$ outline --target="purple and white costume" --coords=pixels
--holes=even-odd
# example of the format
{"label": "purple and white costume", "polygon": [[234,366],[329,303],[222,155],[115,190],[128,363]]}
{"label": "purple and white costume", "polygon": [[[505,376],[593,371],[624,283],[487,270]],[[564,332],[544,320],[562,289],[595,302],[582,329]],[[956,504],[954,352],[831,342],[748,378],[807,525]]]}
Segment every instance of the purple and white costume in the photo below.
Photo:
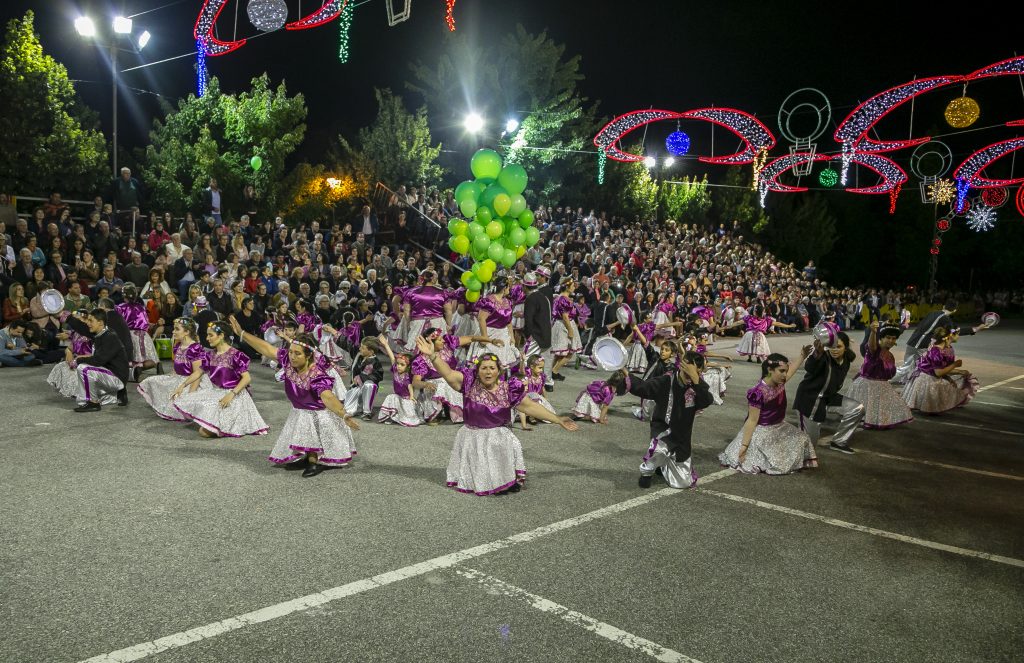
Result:
{"label": "purple and white costume", "polygon": [[[648,364],[646,349],[646,345],[642,343],[639,339],[635,339],[628,352],[627,359],[626,368],[629,372],[642,374],[646,371]],[[649,345],[656,330],[656,324],[653,322],[646,322],[637,326]]]}
{"label": "purple and white costume", "polygon": [[967,404],[978,391],[979,383],[973,375],[958,375],[948,374],[942,377],[936,377],[935,371],[945,368],[956,362],[954,349],[934,346],[918,359],[916,368],[905,385],[902,396],[906,404],[913,410],[919,410],[927,414],[939,414]]}
{"label": "purple and white costume", "polygon": [[525,397],[534,401],[553,414],[557,414],[555,410],[548,400],[544,396],[545,375],[542,374],[537,376],[530,374],[525,381],[526,391]]}
{"label": "purple and white costume", "polygon": [[[468,358],[472,359],[482,354],[493,353],[498,356],[502,367],[508,367],[519,361],[519,352],[514,343],[509,328],[512,321],[513,308],[518,302],[512,294],[499,304],[496,295],[489,295],[478,300],[475,305],[475,315],[482,311],[487,313],[487,334],[489,338],[504,341],[502,346],[488,344],[474,343],[470,345]],[[519,298],[522,299],[522,289],[519,287]]]}
{"label": "purple and white costume", "polygon": [[425,423],[424,419],[420,412],[421,409],[418,402],[410,398],[410,386],[412,379],[411,370],[401,374],[396,371],[393,364],[391,368],[393,388],[394,393],[386,397],[378,412],[378,423],[390,424],[395,423],[409,427],[414,427]]}
{"label": "purple and white costume", "polygon": [[146,361],[151,361],[157,364],[160,362],[153,340],[148,334],[149,326],[149,320],[145,305],[141,301],[124,302],[115,306],[116,310],[121,314],[127,324],[131,334],[133,347],[129,363],[132,368],[142,366]]}
{"label": "purple and white costume", "polygon": [[526,470],[521,443],[507,427],[514,409],[525,396],[525,386],[518,379],[512,378],[499,380],[494,391],[488,391],[476,380],[475,369],[463,369],[462,395],[465,406],[465,423],[457,433],[447,469],[447,485],[461,492],[479,495],[490,495],[506,491],[514,485],[525,481]]}
{"label": "purple and white costume", "polygon": [[[567,297],[560,295],[555,297],[552,308],[552,329],[551,354],[556,357],[570,357],[581,352],[583,348],[576,320],[578,319],[579,312],[575,304]],[[569,317],[569,328],[567,328],[562,317],[563,313]],[[571,330],[573,336],[570,342],[569,335]]]}
{"label": "purple and white costume", "polygon": [[[709,385],[710,391],[714,404],[719,405],[725,404],[722,398],[726,392],[726,383],[731,377],[731,371],[728,367],[722,366],[717,366],[713,367],[706,367],[701,374],[702,379]],[[695,351],[702,356],[706,355],[707,347],[703,344],[699,344],[695,347]]]}
{"label": "purple and white costume", "polygon": [[[172,374],[150,376],[137,385],[137,390],[160,418],[172,421],[189,421],[179,413],[170,397],[175,390],[192,374],[194,362],[203,360],[208,352],[199,342],[187,346],[180,344],[175,345],[173,351],[173,370]],[[211,388],[212,384],[204,372],[195,391]]]}
{"label": "purple and white costume", "polygon": [[[672,322],[677,308],[668,301],[661,301],[655,308],[653,320],[656,326]],[[657,330],[657,334],[665,337],[672,338],[676,336],[676,332],[674,327],[668,326]]]}
{"label": "purple and white costume", "polygon": [[401,297],[403,304],[410,304],[410,310],[409,319],[402,335],[403,347],[405,351],[412,352],[416,350],[416,338],[422,334],[425,329],[431,327],[447,331],[447,324],[444,317],[444,307],[449,295],[441,288],[434,286],[405,287],[395,288],[395,293]]}
{"label": "purple and white costume", "polygon": [[[452,422],[460,424],[463,420],[463,403],[462,394],[454,390],[440,375],[434,368],[428,358],[418,354],[413,361],[411,371],[413,375],[419,375],[424,382],[434,386],[433,394],[421,387],[418,398],[424,418],[427,422],[433,421],[440,415],[444,406],[448,406]],[[459,346],[459,338],[451,335],[443,335],[444,342],[443,346],[438,352],[451,369],[455,370],[456,362],[455,352]]]}
{"label": "purple and white costume", "polygon": [[742,465],[739,460],[739,454],[742,448],[744,434],[742,429],[718,457],[722,465],[747,473],[788,474],[803,469],[817,467],[817,458],[810,436],[785,421],[787,402],[785,384],[773,387],[762,381],[747,392],[747,403],[761,411]]}
{"label": "purple and white costume", "polygon": [[[212,384],[210,388],[180,395],[174,402],[175,409],[182,415],[207,430],[224,437],[239,437],[247,435],[262,435],[267,433],[269,427],[259,413],[247,389],[236,395],[226,409],[220,405],[220,400],[238,385],[249,366],[249,357],[234,347],[222,353],[208,352],[203,358],[203,369]],[[282,355],[279,349],[278,362]]]}
{"label": "purple and white costume", "polygon": [[888,429],[913,420],[910,409],[893,387],[889,385],[889,380],[895,376],[897,369],[895,360],[891,353],[879,347],[873,354],[869,349],[865,355],[860,371],[846,391],[846,396],[864,405],[864,417],[863,424],[865,428]]}
{"label": "purple and white costume", "polygon": [[600,421],[602,406],[611,404],[616,392],[601,379],[590,383],[579,394],[571,413],[576,417],[589,419],[595,423]]}
{"label": "purple and white costume", "polygon": [[[79,394],[80,388],[78,374],[76,370],[77,364],[60,361],[54,365],[47,379],[48,383],[62,396],[66,398],[74,398]],[[69,331],[69,340],[72,353],[76,356],[92,355],[93,351],[93,346],[90,339],[75,332]]]}
{"label": "purple and white costume", "polygon": [[741,356],[766,357],[771,353],[765,334],[772,328],[773,320],[770,316],[762,318],[749,314],[745,319],[746,331],[735,351]]}
{"label": "purple and white costume", "polygon": [[285,393],[293,408],[285,422],[269,457],[270,462],[281,465],[297,461],[309,453],[317,453],[317,463],[331,467],[346,466],[357,455],[351,430],[339,416],[326,408],[321,396],[324,391],[333,391],[334,379],[330,373],[330,363],[321,357],[303,373],[297,372],[291,365],[287,347],[277,352],[277,362],[282,366]]}

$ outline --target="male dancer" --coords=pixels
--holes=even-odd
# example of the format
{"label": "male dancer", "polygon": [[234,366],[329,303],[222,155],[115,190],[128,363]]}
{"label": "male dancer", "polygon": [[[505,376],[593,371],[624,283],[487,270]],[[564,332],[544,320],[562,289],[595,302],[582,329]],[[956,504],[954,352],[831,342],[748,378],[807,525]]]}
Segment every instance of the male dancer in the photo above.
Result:
{"label": "male dancer", "polygon": [[[932,312],[919,322],[913,333],[907,341],[903,363],[899,368],[890,383],[895,384],[904,384],[916,367],[918,358],[928,350],[932,332],[939,327],[949,329],[957,326],[952,319],[958,307],[958,302],[951,300],[946,302],[941,310]],[[972,335],[989,327],[987,324],[974,327],[960,327],[960,335]]]}
{"label": "male dancer", "polygon": [[554,359],[551,353],[552,313],[552,305],[554,297],[553,284],[549,281],[551,273],[549,268],[541,264],[534,274],[526,274],[526,280],[531,280],[532,275],[540,285],[526,297],[524,304],[524,320],[523,333],[526,339],[524,355],[539,354],[544,358],[545,374],[545,390],[549,392],[553,391],[554,384],[550,371],[554,364]]}
{"label": "male dancer", "polygon": [[79,413],[99,411],[103,405],[110,405],[116,403],[121,406],[127,405],[127,392],[125,386],[129,376],[129,362],[127,353],[121,340],[107,327],[108,312],[100,307],[80,315],[83,319],[93,346],[93,354],[74,357],[79,381],[78,406],[74,411]]}

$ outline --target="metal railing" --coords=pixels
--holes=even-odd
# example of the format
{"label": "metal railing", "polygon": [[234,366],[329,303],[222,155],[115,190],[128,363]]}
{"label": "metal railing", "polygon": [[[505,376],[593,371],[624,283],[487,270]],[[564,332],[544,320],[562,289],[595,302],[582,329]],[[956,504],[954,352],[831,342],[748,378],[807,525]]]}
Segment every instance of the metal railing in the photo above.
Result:
{"label": "metal railing", "polygon": [[458,266],[446,256],[439,253],[433,248],[437,246],[442,233],[447,233],[447,229],[417,209],[408,205],[407,201],[399,200],[399,195],[382,183],[377,182],[370,199],[379,219],[386,219],[386,227],[382,225],[382,229],[393,230],[397,225],[398,211],[405,211],[410,242],[424,251],[426,255],[438,260],[451,264],[459,272],[463,269]]}

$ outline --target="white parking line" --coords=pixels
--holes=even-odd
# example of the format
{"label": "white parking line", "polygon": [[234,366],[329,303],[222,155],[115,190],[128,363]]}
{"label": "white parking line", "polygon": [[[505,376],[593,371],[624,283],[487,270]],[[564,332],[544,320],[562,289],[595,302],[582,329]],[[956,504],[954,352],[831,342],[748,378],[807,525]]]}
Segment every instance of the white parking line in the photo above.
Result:
{"label": "white parking line", "polygon": [[986,426],[962,424],[934,419],[924,419],[923,417],[915,420],[918,421],[927,421],[928,423],[940,425],[978,430],[990,433],[996,433],[1017,436],[1024,436],[1024,432],[1018,431],[1011,431],[991,428]]}
{"label": "white parking line", "polygon": [[999,563],[1024,569],[1024,560],[1017,559],[968,549],[930,541],[835,519],[820,515],[806,512],[753,499],[711,490],[697,488],[698,492],[756,506],[847,529],[924,547],[932,549]]}
{"label": "white parking line", "polygon": [[[154,640],[86,659],[82,663],[122,663],[138,660],[158,653],[215,637],[256,624],[266,622],[411,578],[454,566],[460,563],[520,544],[528,542],[605,517],[617,514],[671,495],[679,495],[687,491],[666,488],[648,494],[505,538],[415,564],[312,594]],[[699,484],[704,485],[735,474],[735,470],[725,469],[702,478]]]}
{"label": "white parking line", "polygon": [[1006,384],[1012,382],[1019,380],[1024,379],[1024,374],[1022,374],[1017,376],[1000,381],[992,384],[984,386],[978,389],[979,392],[987,391],[987,390],[996,388]]}
{"label": "white parking line", "polygon": [[495,578],[475,569],[463,567],[456,567],[452,570],[459,575],[476,581],[485,588],[498,592],[505,596],[526,602],[536,609],[556,616],[566,622],[591,632],[615,643],[647,655],[657,660],[672,663],[700,663],[700,661],[646,639],[605,623]]}
{"label": "white parking line", "polygon": [[1024,481],[1024,476],[1006,474],[937,462],[917,458],[905,457],[874,451],[866,450],[862,448],[858,448],[856,453],[862,453],[869,454],[885,458],[938,467],[986,476],[1020,481]]}
{"label": "white parking line", "polygon": [[1019,409],[1024,409],[1024,406],[1020,405],[1013,404],[995,403],[997,402],[979,401],[975,400],[971,403],[983,405],[988,405],[1001,407],[1005,407]]}

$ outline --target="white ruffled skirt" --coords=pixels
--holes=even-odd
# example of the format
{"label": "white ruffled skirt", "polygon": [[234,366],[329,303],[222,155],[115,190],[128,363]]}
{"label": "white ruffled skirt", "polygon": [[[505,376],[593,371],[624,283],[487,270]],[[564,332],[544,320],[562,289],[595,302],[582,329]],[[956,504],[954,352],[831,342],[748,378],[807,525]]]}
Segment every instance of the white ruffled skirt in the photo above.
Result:
{"label": "white ruffled skirt", "polygon": [[340,467],[347,465],[357,453],[351,430],[338,415],[328,410],[314,410],[292,409],[283,426],[268,460],[278,466],[299,460],[309,453],[318,454],[317,463],[325,466]]}
{"label": "white ruffled skirt", "polygon": [[719,460],[722,465],[747,473],[787,474],[803,469],[817,467],[817,457],[809,435],[785,421],[769,426],[758,425],[755,429],[743,463],[739,463],[739,454],[742,447],[743,431],[741,430],[727,447],[719,456]]}
{"label": "white ruffled skirt", "polygon": [[470,361],[481,354],[493,353],[497,355],[501,363],[502,368],[507,368],[519,362],[519,351],[514,344],[507,327],[502,328],[488,328],[488,335],[491,339],[504,341],[504,343],[501,347],[490,344],[472,343],[469,347],[469,352],[468,357]]}
{"label": "white ruffled skirt", "polygon": [[661,311],[656,311],[653,318],[653,321],[656,326],[655,336],[662,336],[672,338],[676,336],[676,331],[674,327],[664,327],[657,330],[657,325],[659,325],[671,322],[671,320],[665,312]]}
{"label": "white ruffled skirt", "polygon": [[192,393],[183,394],[175,400],[174,407],[180,414],[207,430],[223,437],[241,437],[247,435],[263,435],[270,429],[258,411],[247,389],[238,394],[226,408],[221,406],[219,402],[230,390],[212,386]]}
{"label": "white ruffled skirt", "polygon": [[726,381],[731,378],[731,372],[729,368],[722,366],[707,368],[702,374],[702,378],[709,386],[712,397],[716,405],[722,405],[724,402],[722,398],[726,392]]}
{"label": "white ruffled skirt", "polygon": [[871,429],[888,429],[913,420],[912,411],[892,386],[885,380],[873,380],[858,376],[852,382],[846,391],[846,396],[864,405],[864,412],[863,427]]}
{"label": "white ruffled skirt", "polygon": [[446,334],[448,329],[446,321],[442,316],[437,318],[427,319],[410,320],[402,331],[402,346],[406,352],[416,352],[416,338],[422,334],[424,330],[431,327],[440,329]]}
{"label": "white ruffled skirt", "polygon": [[589,393],[584,389],[579,395],[572,409],[571,413],[574,417],[589,419],[595,423],[599,423],[601,415],[601,405],[595,403]]}
{"label": "white ruffled skirt", "polygon": [[159,364],[160,360],[158,356],[153,340],[146,331],[131,329],[130,334],[132,339],[133,349],[133,355],[129,365],[135,367],[142,366],[145,362],[150,361]]}
{"label": "white ruffled skirt", "polygon": [[[524,396],[530,399],[540,405],[551,413],[557,415],[556,411],[547,399],[543,395],[535,393],[528,393]],[[519,414],[519,409],[513,409],[513,421]],[[550,422],[542,422],[546,424]]]}
{"label": "white ruffled skirt", "polygon": [[557,357],[568,357],[582,352],[583,348],[577,325],[574,321],[570,321],[570,328],[573,334],[572,342],[569,339],[569,335],[563,320],[558,320],[553,323],[552,331],[551,354]]}
{"label": "white ruffled skirt", "polygon": [[425,421],[430,422],[437,418],[442,413],[444,405],[449,408],[452,423],[461,423],[463,419],[463,404],[462,393],[455,391],[442,377],[425,381],[435,387],[433,394],[424,388],[420,390],[418,398]]}
{"label": "white ruffled skirt", "polygon": [[471,493],[482,496],[503,492],[517,483],[525,482],[526,470],[521,443],[507,427],[481,429],[462,426],[457,433],[447,469],[447,485],[460,492]]}
{"label": "white ruffled skirt", "polygon": [[47,383],[51,385],[60,395],[66,398],[74,398],[78,396],[79,392],[79,382],[78,375],[75,368],[70,365],[65,361],[61,361],[53,366],[50,373],[47,378]]}
{"label": "white ruffled skirt", "polygon": [[765,357],[771,353],[765,334],[758,331],[747,331],[743,336],[739,344],[736,349],[737,354],[742,356]]}
{"label": "white ruffled skirt", "polygon": [[634,342],[628,351],[626,368],[629,372],[641,374],[645,372],[648,366],[647,354],[643,345],[638,342]]}
{"label": "white ruffled skirt", "polygon": [[978,391],[979,383],[973,375],[949,375],[939,378],[923,372],[916,372],[907,382],[901,396],[908,407],[913,410],[918,410],[927,414],[939,414],[966,405]]}
{"label": "white ruffled skirt", "polygon": [[[174,403],[170,398],[173,393],[188,377],[175,374],[150,376],[137,385],[137,390],[159,417],[171,421],[189,421],[174,407]],[[196,392],[213,387],[207,375],[203,373]],[[178,397],[184,397],[185,393]]]}
{"label": "white ruffled skirt", "polygon": [[398,424],[409,427],[414,427],[426,423],[421,415],[419,405],[416,401],[393,394],[386,397],[379,410],[377,419],[378,423],[391,424]]}

